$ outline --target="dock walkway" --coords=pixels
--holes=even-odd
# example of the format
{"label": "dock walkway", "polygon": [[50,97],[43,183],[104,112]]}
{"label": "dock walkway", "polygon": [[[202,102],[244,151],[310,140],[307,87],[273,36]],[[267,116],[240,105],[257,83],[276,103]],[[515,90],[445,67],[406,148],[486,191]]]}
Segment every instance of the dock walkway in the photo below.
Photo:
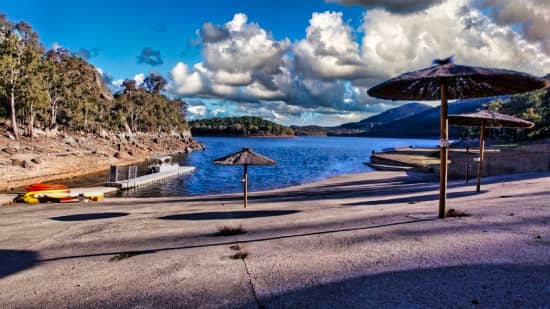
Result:
{"label": "dock walkway", "polygon": [[108,186],[117,187],[121,190],[124,190],[138,187],[153,183],[164,180],[168,178],[175,177],[180,175],[187,174],[194,172],[196,168],[192,166],[178,166],[180,167],[169,170],[142,176],[127,180],[122,180],[114,182],[109,182],[105,184]]}

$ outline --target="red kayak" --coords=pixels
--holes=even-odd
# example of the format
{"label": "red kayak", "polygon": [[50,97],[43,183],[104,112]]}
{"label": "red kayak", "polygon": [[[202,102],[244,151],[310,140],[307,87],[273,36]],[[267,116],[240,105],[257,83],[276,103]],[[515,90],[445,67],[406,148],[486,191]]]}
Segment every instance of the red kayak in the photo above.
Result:
{"label": "red kayak", "polygon": [[67,186],[63,184],[32,184],[26,188],[26,192],[42,191],[49,190],[68,190]]}

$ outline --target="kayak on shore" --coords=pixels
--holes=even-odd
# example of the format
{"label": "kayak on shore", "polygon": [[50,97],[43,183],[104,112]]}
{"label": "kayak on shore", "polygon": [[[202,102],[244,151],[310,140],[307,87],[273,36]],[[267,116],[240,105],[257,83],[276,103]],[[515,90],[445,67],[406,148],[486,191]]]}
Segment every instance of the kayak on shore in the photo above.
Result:
{"label": "kayak on shore", "polygon": [[32,184],[26,188],[26,192],[18,195],[15,199],[16,202],[22,202],[30,204],[35,204],[51,202],[55,202],[59,203],[63,202],[84,201],[92,201],[96,202],[102,200],[104,196],[103,193],[98,193],[94,192],[81,194],[76,193],[72,193],[68,187],[62,184]]}

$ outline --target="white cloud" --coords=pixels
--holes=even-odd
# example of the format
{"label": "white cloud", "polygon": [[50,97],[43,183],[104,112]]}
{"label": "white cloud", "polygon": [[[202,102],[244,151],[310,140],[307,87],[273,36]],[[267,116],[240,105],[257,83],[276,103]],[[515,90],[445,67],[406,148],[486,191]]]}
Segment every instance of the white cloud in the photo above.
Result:
{"label": "white cloud", "polygon": [[336,12],[325,12],[323,13],[314,13],[310,20],[310,24],[306,31],[306,38],[297,42],[294,47],[296,67],[298,71],[307,77],[326,80],[345,79],[355,79],[368,76],[369,74],[366,65],[359,56],[359,44],[354,40],[353,29],[342,20],[342,13]]}
{"label": "white cloud", "polygon": [[203,83],[199,72],[195,70],[190,72],[187,65],[183,62],[179,62],[171,71],[171,76],[174,82],[171,86],[175,93],[186,95],[193,95],[201,93],[203,89]]}
{"label": "white cloud", "polygon": [[143,73],[139,73],[134,76],[134,80],[136,83],[136,87],[138,87],[142,86],[145,79],[145,74]]}
{"label": "white cloud", "polygon": [[547,54],[550,54],[550,1],[546,0],[524,0],[520,1],[508,0],[477,0],[477,3],[483,7],[492,9],[492,16],[495,21],[502,25],[520,25],[520,30],[524,37],[532,42],[540,42],[543,46]]}
{"label": "white cloud", "polygon": [[[381,102],[369,97],[366,92],[370,86],[392,76],[429,66],[433,59],[455,55],[457,63],[515,69],[542,76],[550,71],[550,60],[543,47],[544,38],[538,40],[536,35],[529,35],[525,31],[515,32],[511,21],[484,15],[480,8],[484,4],[496,5],[499,0],[448,0],[444,1],[423,1],[428,9],[415,12],[414,6],[421,4],[410,2],[412,7],[397,9],[391,5],[383,6],[380,1],[360,1],[372,6],[365,13],[361,29],[353,29],[344,19],[342,13],[334,12],[313,13],[304,38],[291,44],[288,39],[276,40],[270,32],[249,21],[245,14],[237,14],[224,25],[204,24],[200,31],[203,60],[191,67],[184,63],[179,63],[171,70],[172,80],[170,90],[176,94],[216,101],[194,108],[195,117],[207,117],[215,115],[258,115],[287,124],[291,123],[332,125],[338,122],[354,121],[400,104]],[[365,32],[360,42],[354,35],[358,32]],[[407,1],[395,0],[392,5],[405,5]],[[510,20],[530,19],[524,16]],[[526,0],[534,3],[541,0]]]}
{"label": "white cloud", "polygon": [[394,14],[381,10],[370,10],[366,12],[364,19],[363,58],[368,63],[370,68],[374,68],[389,77],[408,71],[428,66],[432,59],[455,55],[457,62],[473,65],[490,66],[522,70],[539,75],[550,70],[550,59],[537,44],[528,42],[508,26],[501,26],[494,23],[479,10],[469,6],[469,0],[450,0],[442,4],[434,6],[425,11],[407,15]]}

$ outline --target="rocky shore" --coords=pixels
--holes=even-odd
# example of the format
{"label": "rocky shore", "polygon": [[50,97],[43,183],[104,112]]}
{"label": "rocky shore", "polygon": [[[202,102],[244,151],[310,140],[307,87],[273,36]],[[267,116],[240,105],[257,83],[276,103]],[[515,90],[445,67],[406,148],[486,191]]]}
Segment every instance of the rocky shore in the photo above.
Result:
{"label": "rocky shore", "polygon": [[189,131],[169,133],[116,133],[103,131],[96,134],[80,132],[70,133],[66,132],[40,133],[34,138],[24,137],[17,141],[6,131],[0,131],[0,168],[2,172],[0,176],[0,192],[8,192],[16,188],[33,183],[75,177],[108,169],[111,164],[123,165],[143,161],[153,156],[164,154],[188,153],[197,150],[202,150],[205,146],[193,140]]}

